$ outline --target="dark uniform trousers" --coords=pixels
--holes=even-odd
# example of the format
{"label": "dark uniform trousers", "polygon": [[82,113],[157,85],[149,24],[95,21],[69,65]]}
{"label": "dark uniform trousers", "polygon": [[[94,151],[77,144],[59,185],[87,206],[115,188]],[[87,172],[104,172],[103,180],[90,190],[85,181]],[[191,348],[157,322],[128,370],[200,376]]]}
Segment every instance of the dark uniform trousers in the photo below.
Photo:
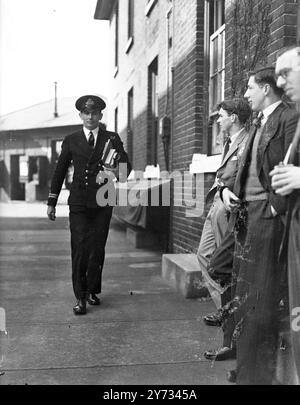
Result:
{"label": "dark uniform trousers", "polygon": [[269,201],[246,202],[245,228],[241,227],[237,236],[233,279],[236,281],[235,297],[239,299],[239,309],[235,314],[237,349],[237,368],[238,384],[245,385],[269,385],[273,383],[276,370],[276,355],[278,347],[279,335],[279,303],[282,298],[281,284],[284,273],[283,265],[277,259],[284,227],[280,216],[272,216]]}
{"label": "dark uniform trousers", "polygon": [[[286,269],[279,260],[279,253],[284,227],[281,216],[285,214],[287,206],[286,199],[274,193],[272,189],[270,171],[283,160],[287,150],[294,136],[299,114],[281,102],[269,116],[263,128],[256,155],[256,174],[266,195],[264,200],[246,202],[244,208],[240,207],[239,219],[234,223],[237,234],[235,249],[233,272],[235,288],[234,305],[239,309],[235,311],[236,327],[234,337],[237,341],[237,383],[242,385],[257,384],[268,385],[275,382],[275,378],[277,351],[279,340],[279,304],[285,292],[282,285],[286,275]],[[237,173],[233,190],[234,194],[245,202],[245,187],[249,172],[257,129],[253,126]],[[279,215],[273,216],[271,206]]]}
{"label": "dark uniform trousers", "polygon": [[72,264],[72,280],[74,293],[77,299],[85,298],[88,293],[97,294],[101,292],[102,271],[105,257],[105,247],[108,235],[110,222],[112,214],[112,207],[89,208],[85,207],[71,205],[69,217],[71,236]]}

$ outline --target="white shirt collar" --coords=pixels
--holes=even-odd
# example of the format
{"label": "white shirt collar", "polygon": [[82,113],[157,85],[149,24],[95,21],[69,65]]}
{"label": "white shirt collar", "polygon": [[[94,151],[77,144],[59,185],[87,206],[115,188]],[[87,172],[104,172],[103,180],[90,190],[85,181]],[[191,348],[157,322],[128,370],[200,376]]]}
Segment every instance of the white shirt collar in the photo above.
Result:
{"label": "white shirt collar", "polygon": [[231,145],[234,143],[244,129],[245,128],[241,128],[239,131],[234,134],[230,136],[231,141]]}
{"label": "white shirt collar", "polygon": [[269,117],[282,102],[280,99],[279,101],[272,104],[262,111],[262,112],[264,116],[261,123],[263,124],[261,125],[265,125],[265,124]]}
{"label": "white shirt collar", "polygon": [[95,145],[97,141],[98,131],[99,131],[99,127],[98,127],[93,130],[92,131],[88,129],[85,127],[83,127],[83,130],[87,140],[88,142],[90,132],[92,132],[94,136],[95,140]]}

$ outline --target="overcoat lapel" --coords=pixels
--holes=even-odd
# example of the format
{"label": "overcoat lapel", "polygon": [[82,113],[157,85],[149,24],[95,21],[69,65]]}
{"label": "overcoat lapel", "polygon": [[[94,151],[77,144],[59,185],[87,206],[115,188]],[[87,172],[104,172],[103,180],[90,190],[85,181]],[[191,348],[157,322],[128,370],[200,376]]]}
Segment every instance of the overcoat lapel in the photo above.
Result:
{"label": "overcoat lapel", "polygon": [[237,150],[247,134],[248,133],[244,130],[243,130],[238,137],[231,146],[228,151],[222,162],[222,163],[219,169],[226,165],[227,163]]}
{"label": "overcoat lapel", "polygon": [[234,192],[237,196],[241,198],[241,191],[246,177],[248,173],[248,168],[251,158],[252,147],[256,132],[257,127],[254,125],[250,128],[249,137],[246,143],[243,154],[242,154],[238,172],[237,175],[234,188]]}
{"label": "overcoat lapel", "polygon": [[298,162],[298,156],[297,156],[300,143],[300,121],[299,119],[296,131],[293,139],[291,153],[290,152],[289,163],[290,163],[298,165],[300,162]]}
{"label": "overcoat lapel", "polygon": [[[226,166],[226,165],[230,159],[236,152],[243,141],[247,134],[246,130],[243,130],[239,135],[238,137],[231,146],[226,155],[223,159],[221,164],[219,168],[218,167],[217,172]],[[209,191],[206,198],[206,203],[208,203],[215,194],[217,187],[219,182],[217,176],[216,177],[215,182]]]}
{"label": "overcoat lapel", "polygon": [[[280,257],[285,257],[287,253],[290,224],[292,216],[292,212],[295,205],[299,203],[299,197],[297,189],[289,196],[288,201],[288,206],[286,224],[283,240],[280,251]],[[298,150],[300,143],[300,121],[299,119],[295,134],[293,139],[291,153],[288,162],[295,165],[299,165],[298,154]]]}
{"label": "overcoat lapel", "polygon": [[279,124],[281,112],[283,107],[285,105],[281,103],[274,111],[270,116],[267,121],[263,129],[263,131],[259,144],[257,154],[257,171],[258,175],[259,175],[263,165],[263,160],[266,149],[272,139],[275,135]]}
{"label": "overcoat lapel", "polygon": [[97,140],[95,147],[92,152],[91,158],[91,162],[101,159],[104,147],[106,142],[109,138],[107,134],[100,129],[99,129],[98,133]]}

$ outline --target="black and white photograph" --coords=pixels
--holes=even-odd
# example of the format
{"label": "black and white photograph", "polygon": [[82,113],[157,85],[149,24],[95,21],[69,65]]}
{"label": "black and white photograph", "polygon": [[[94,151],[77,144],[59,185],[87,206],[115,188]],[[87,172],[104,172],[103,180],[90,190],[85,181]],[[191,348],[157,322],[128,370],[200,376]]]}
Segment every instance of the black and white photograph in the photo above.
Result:
{"label": "black and white photograph", "polygon": [[0,0],[0,386],[93,386],[97,400],[201,400],[205,386],[300,386],[300,0]]}

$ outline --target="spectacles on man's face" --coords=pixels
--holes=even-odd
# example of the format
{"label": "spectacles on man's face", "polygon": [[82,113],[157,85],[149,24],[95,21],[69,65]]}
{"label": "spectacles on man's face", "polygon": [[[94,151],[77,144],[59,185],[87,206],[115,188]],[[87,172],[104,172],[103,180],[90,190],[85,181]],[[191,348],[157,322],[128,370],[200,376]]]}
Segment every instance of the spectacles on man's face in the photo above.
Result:
{"label": "spectacles on man's face", "polygon": [[281,70],[277,73],[276,74],[276,78],[278,81],[279,77],[280,77],[284,79],[285,80],[287,79],[290,73],[293,69],[291,68],[285,68]]}

